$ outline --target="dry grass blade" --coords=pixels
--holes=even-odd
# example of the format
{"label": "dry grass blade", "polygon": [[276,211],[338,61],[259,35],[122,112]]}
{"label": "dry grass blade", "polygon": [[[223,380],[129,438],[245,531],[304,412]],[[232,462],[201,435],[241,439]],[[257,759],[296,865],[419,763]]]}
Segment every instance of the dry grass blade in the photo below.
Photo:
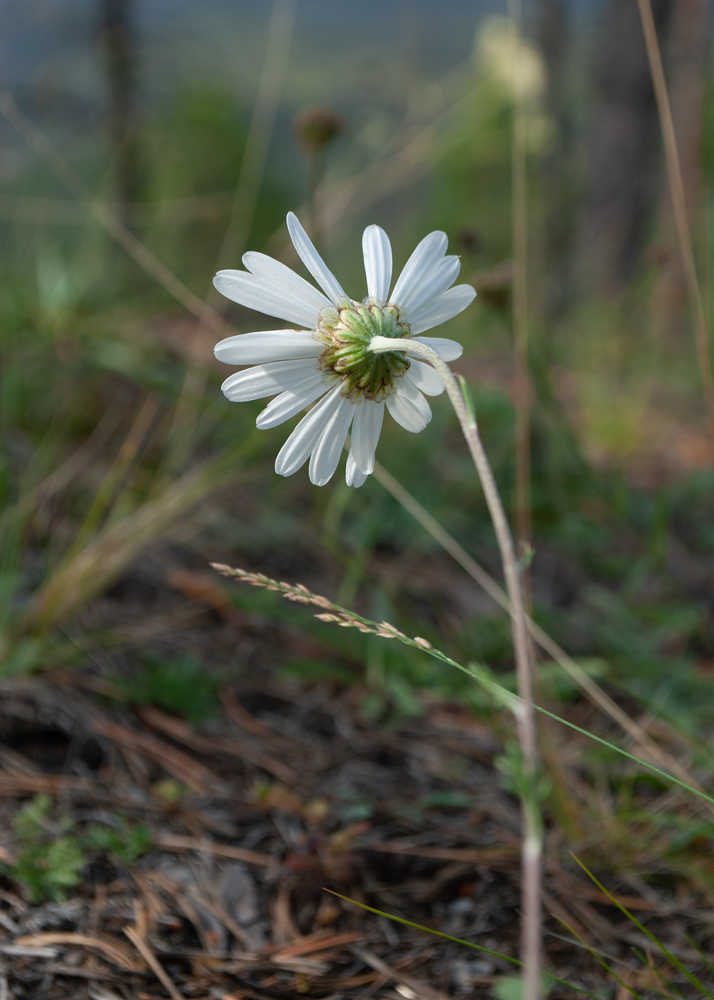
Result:
{"label": "dry grass blade", "polygon": [[369,950],[353,946],[350,950],[366,964],[389,980],[405,988],[417,998],[421,1000],[448,1000],[447,995],[435,990],[420,980],[389,965]]}
{"label": "dry grass blade", "polygon": [[687,211],[681,168],[667,85],[650,0],[638,0],[638,4],[663,137],[667,170],[677,236],[695,330],[696,346],[699,366],[712,433],[714,436],[714,382],[709,343],[709,335],[702,294],[698,278]]}
{"label": "dry grass blade", "polygon": [[49,932],[26,936],[16,939],[15,945],[36,948],[46,947],[55,945],[88,949],[99,952],[115,966],[132,971],[145,971],[145,963],[137,961],[132,951],[115,940],[109,940],[89,935],[65,932]]}
{"label": "dry grass blade", "polygon": [[234,475],[238,459],[238,454],[218,456],[176,480],[166,482],[157,494],[117,523],[105,526],[81,549],[57,566],[38,590],[32,604],[21,625],[26,632],[35,629],[45,631],[62,623],[93,597],[116,580],[135,558],[176,526],[179,521],[222,482]]}
{"label": "dry grass blade", "polygon": [[220,795],[225,789],[224,784],[213,772],[182,751],[152,736],[137,732],[122,725],[101,720],[95,720],[92,725],[92,729],[96,734],[104,737],[121,746],[137,751],[155,761],[174,777],[200,794],[209,790]]}
{"label": "dry grass blade", "polygon": [[171,835],[160,836],[157,842],[158,846],[166,850],[182,853],[189,850],[238,861],[263,867],[269,867],[275,864],[275,859],[268,855],[230,845],[220,844],[185,836]]}
{"label": "dry grass blade", "polygon": [[126,927],[124,932],[159,980],[168,992],[173,1000],[183,1000],[182,994],[178,992],[170,978],[157,959],[147,944],[140,936],[134,927]]}
{"label": "dry grass blade", "polygon": [[[519,84],[519,46],[522,40],[522,9],[520,0],[509,0],[509,14],[513,39],[511,59],[513,123],[512,128],[512,217],[513,272],[514,400],[516,415],[516,518],[517,540],[521,545],[529,545],[531,536],[530,459],[530,383],[528,367],[527,213],[526,208],[526,111],[523,89]],[[530,577],[527,567],[523,571],[523,580],[527,606],[530,611]]]}
{"label": "dry grass blade", "polygon": [[139,715],[145,723],[167,735],[184,747],[189,747],[203,753],[219,753],[233,756],[256,765],[290,786],[298,779],[296,773],[289,767],[265,752],[238,741],[221,738],[212,738],[196,732],[193,728],[182,720],[166,713],[152,706],[143,706],[139,711]]}
{"label": "dry grass blade", "polygon": [[27,490],[15,503],[7,506],[0,514],[0,526],[4,525],[11,516],[26,516],[63,490],[79,473],[83,471],[102,450],[118,427],[125,408],[123,401],[118,393],[110,403],[107,409],[89,436],[64,462],[42,481],[32,488]]}

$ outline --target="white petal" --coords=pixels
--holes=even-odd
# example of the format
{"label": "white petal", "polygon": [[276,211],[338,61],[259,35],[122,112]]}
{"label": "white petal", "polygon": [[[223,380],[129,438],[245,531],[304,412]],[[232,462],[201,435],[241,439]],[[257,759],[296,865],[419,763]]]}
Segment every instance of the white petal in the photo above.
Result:
{"label": "white petal", "polygon": [[416,318],[412,318],[411,325],[411,330],[413,337],[447,321],[457,315],[469,306],[476,296],[476,291],[471,285],[463,284],[451,288],[444,292],[430,303],[425,303],[423,309],[418,311]]}
{"label": "white petal", "polygon": [[302,277],[282,263],[264,254],[250,251],[244,254],[242,260],[245,267],[252,273],[258,277],[271,282],[277,287],[282,287],[299,297],[319,310],[323,309],[331,304],[329,299]]}
{"label": "white petal", "polygon": [[316,329],[320,309],[311,301],[287,288],[278,285],[273,281],[246,272],[234,270],[222,270],[214,277],[213,284],[222,295],[244,306],[310,329]]}
{"label": "white petal", "polygon": [[343,399],[339,393],[338,385],[319,401],[297,425],[281,449],[276,459],[275,470],[279,475],[288,476],[293,474],[305,463],[322,431]]}
{"label": "white petal", "polygon": [[431,419],[431,409],[419,390],[403,377],[399,383],[396,391],[387,397],[386,405],[395,421],[408,431],[416,433],[424,429]]}
{"label": "white petal", "polygon": [[463,354],[463,346],[457,342],[449,339],[418,336],[413,339],[432,348],[444,361],[449,362],[457,359]]}
{"label": "white petal", "polygon": [[440,395],[444,391],[445,387],[440,375],[428,364],[422,361],[414,359],[410,354],[410,367],[404,377],[409,379],[417,388],[427,395],[432,396]]}
{"label": "white petal", "polygon": [[388,300],[393,264],[392,251],[389,239],[385,231],[378,226],[372,225],[365,229],[362,242],[365,270],[367,281],[368,295],[377,301],[383,303]]}
{"label": "white petal", "polygon": [[317,371],[294,389],[285,391],[275,397],[259,415],[256,421],[256,426],[260,429],[268,429],[276,427],[296,414],[326,392],[329,387],[322,371]]}
{"label": "white petal", "polygon": [[272,361],[302,359],[316,357],[325,352],[325,345],[320,343],[307,331],[282,330],[278,331],[267,331],[236,335],[223,340],[216,345],[214,353],[219,361],[229,364],[258,364]]}
{"label": "white petal", "polygon": [[438,266],[432,271],[431,275],[422,282],[405,301],[398,303],[407,312],[407,318],[410,324],[417,322],[421,312],[426,312],[431,306],[432,302],[454,283],[459,273],[462,264],[457,256],[448,256],[443,259]]}
{"label": "white petal", "polygon": [[448,245],[448,240],[446,234],[436,230],[423,239],[418,245],[405,265],[390,297],[389,301],[400,306],[404,305],[419,289],[423,281],[427,280],[443,258]]}
{"label": "white petal", "polygon": [[312,453],[309,466],[309,477],[312,483],[317,486],[323,486],[331,479],[338,465],[345,442],[347,434],[355,412],[355,406],[347,399],[340,397],[340,403],[330,419],[325,425]]}
{"label": "white petal", "polygon": [[345,293],[320,256],[294,213],[290,212],[287,216],[288,229],[293,243],[297,252],[310,273],[317,281],[329,298],[336,304],[339,299],[345,297]]}
{"label": "white petal", "polygon": [[357,468],[352,451],[350,450],[347,461],[346,468],[346,482],[348,486],[359,487],[365,482],[368,476]]}
{"label": "white petal", "polygon": [[381,430],[384,414],[384,403],[378,403],[367,400],[355,405],[355,413],[351,439],[351,453],[360,471],[366,475],[373,473],[375,458],[375,452]]}
{"label": "white petal", "polygon": [[298,361],[283,361],[249,368],[232,375],[222,383],[221,389],[229,400],[238,402],[258,399],[296,388],[308,377],[319,369],[314,359]]}

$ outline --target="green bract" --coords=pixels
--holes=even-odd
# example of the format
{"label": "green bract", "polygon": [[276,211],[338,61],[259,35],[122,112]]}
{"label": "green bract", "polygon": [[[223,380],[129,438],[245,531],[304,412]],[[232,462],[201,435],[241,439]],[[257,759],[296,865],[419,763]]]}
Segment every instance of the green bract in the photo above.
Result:
{"label": "green bract", "polygon": [[319,365],[325,371],[339,377],[342,382],[340,391],[342,395],[353,400],[358,397],[377,402],[383,402],[394,387],[395,382],[403,376],[410,367],[410,362],[403,351],[376,353],[369,349],[373,336],[400,339],[410,336],[410,327],[397,306],[390,304],[379,304],[370,299],[365,304],[344,298],[334,307],[325,308],[320,315],[316,335],[329,346],[319,359]]}

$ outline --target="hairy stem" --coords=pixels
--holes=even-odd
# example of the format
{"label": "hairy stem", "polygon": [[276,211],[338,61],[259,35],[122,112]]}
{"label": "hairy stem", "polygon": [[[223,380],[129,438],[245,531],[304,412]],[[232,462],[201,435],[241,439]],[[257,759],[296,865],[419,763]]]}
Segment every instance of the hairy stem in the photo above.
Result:
{"label": "hairy stem", "polygon": [[538,760],[538,748],[528,636],[528,625],[521,580],[510,528],[488,459],[482,444],[475,418],[451,370],[435,351],[417,340],[374,337],[369,345],[372,351],[404,351],[422,356],[431,363],[441,377],[458,418],[481,483],[497,539],[509,601],[520,704],[514,712],[518,739],[523,761],[523,786],[531,791],[520,794],[523,829],[522,852],[522,951],[524,966],[524,1000],[537,1000],[540,990],[541,914],[541,869],[542,835],[539,809],[534,794]]}

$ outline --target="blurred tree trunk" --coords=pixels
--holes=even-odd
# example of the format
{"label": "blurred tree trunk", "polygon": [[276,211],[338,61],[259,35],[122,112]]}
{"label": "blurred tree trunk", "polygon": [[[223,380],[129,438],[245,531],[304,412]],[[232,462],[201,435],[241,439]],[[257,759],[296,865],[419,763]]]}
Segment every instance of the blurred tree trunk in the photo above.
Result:
{"label": "blurred tree trunk", "polygon": [[[609,0],[594,57],[593,102],[586,142],[585,195],[576,240],[575,257],[580,286],[585,291],[604,296],[612,296],[623,290],[636,268],[644,240],[647,223],[657,198],[661,156],[660,128],[638,7],[635,0]],[[670,29],[676,0],[651,0],[657,33],[663,51]]]}
{"label": "blurred tree trunk", "polygon": [[132,0],[100,0],[99,44],[102,55],[108,91],[107,131],[114,162],[114,178],[116,197],[121,206],[122,222],[129,223],[131,204],[137,199],[140,187],[139,144],[136,92],[137,66],[136,37],[132,22]]}
{"label": "blurred tree trunk", "polygon": [[[704,79],[709,40],[709,0],[678,0],[674,10],[668,58],[667,80],[687,211],[690,223],[694,223],[700,198],[699,181],[699,159],[705,86]],[[660,214],[660,232],[665,244],[663,267],[653,300],[655,322],[663,335],[668,336],[680,331],[687,306],[687,292],[675,227],[669,183],[663,183]]]}
{"label": "blurred tree trunk", "polygon": [[546,106],[553,128],[551,144],[543,165],[539,185],[539,192],[542,208],[540,229],[542,272],[539,276],[542,290],[542,308],[547,320],[557,320],[568,306],[571,286],[569,276],[575,204],[572,130],[568,100],[568,48],[570,39],[569,6],[566,0],[540,0],[536,18],[536,39],[542,54],[546,71]]}

